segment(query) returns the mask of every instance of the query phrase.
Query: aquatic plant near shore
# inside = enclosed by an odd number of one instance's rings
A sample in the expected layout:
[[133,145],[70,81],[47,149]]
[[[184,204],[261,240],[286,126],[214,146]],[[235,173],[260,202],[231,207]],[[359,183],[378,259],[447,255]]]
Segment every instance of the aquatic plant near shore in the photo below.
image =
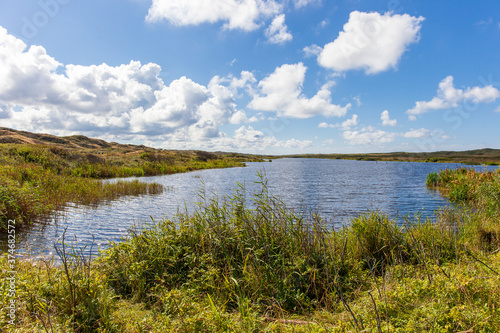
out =
[[[480,243],[480,221],[494,212],[471,204],[495,198],[495,178],[468,176],[467,180],[483,179],[474,201],[464,201],[465,205],[441,210],[435,223],[408,218],[401,223],[375,211],[353,219],[352,224],[336,230],[326,229],[319,216],[297,214],[268,192],[265,180],[261,181],[262,189],[248,201],[243,188],[238,186],[235,196],[202,200],[198,210],[192,215],[181,214],[176,221],[164,220],[147,230],[131,230],[128,237],[113,246],[91,264],[81,255],[68,250],[64,267],[19,261],[18,316],[18,331],[62,331],[101,332],[228,331],[255,332],[265,331],[304,332],[378,332],[467,331],[494,332],[500,325],[500,245]],[[0,268],[8,267],[7,257],[0,257]],[[5,293],[0,293],[0,301],[3,305],[8,299]],[[8,269],[0,270],[0,278],[4,278]]]
[[471,239],[484,249],[497,250],[500,246],[500,168],[494,171],[478,172],[474,169],[460,168],[454,170],[448,169],[429,175],[427,179],[427,185],[431,185],[430,183],[453,202],[461,205],[464,210],[470,210],[464,218],[471,220],[467,222],[475,236]]
[[28,164],[13,166],[0,166],[0,231],[5,230],[9,219],[16,220],[18,226],[27,225],[35,221],[41,221],[62,208],[69,202],[86,205],[94,205],[126,195],[157,194],[163,192],[163,185],[156,183],[147,183],[136,180],[128,181],[106,182],[96,180],[56,174],[49,170],[45,170],[37,166]]
[[244,190],[240,187],[232,198],[206,200],[192,216],[180,215],[177,222],[168,220],[162,221],[152,228],[138,233],[134,232],[123,242],[117,243],[107,251],[102,260],[103,266],[110,278],[110,284],[119,295],[143,302],[156,302],[155,290],[165,288],[188,289],[196,293],[208,293],[231,309],[239,309],[241,299],[248,299],[262,311],[276,314],[280,311],[304,313],[319,308],[330,308],[341,301],[348,309],[348,300],[355,291],[366,288],[369,278],[384,275],[388,267],[401,264],[420,265],[451,262],[462,253],[462,239],[456,240],[454,226],[447,224],[436,226],[430,222],[408,221],[402,229],[395,221],[377,212],[373,212],[354,219],[351,225],[338,230],[327,229],[320,218],[314,214],[308,218],[289,209],[279,198],[269,195],[266,182],[261,180],[262,190],[253,196],[253,204],[245,202]]
[[203,169],[243,166],[239,154],[219,156],[213,153],[199,152],[166,152],[143,147],[144,152],[139,151],[131,152],[111,149],[107,152],[81,149],[67,149],[54,146],[26,144],[0,144],[0,232],[5,231],[7,220],[16,219],[18,225],[27,225],[34,221],[39,221],[48,217],[69,202],[88,205],[93,205],[125,195],[156,194],[163,190],[159,183],[147,183],[137,180],[112,183],[103,183],[95,179],[121,177],[142,176],[177,173]]

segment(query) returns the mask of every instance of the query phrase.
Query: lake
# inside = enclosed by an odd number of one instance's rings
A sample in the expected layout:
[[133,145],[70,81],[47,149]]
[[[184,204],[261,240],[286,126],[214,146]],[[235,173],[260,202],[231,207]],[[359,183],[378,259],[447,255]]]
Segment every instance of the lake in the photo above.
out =
[[[167,189],[163,194],[152,196],[125,197],[94,208],[68,205],[60,217],[45,224],[39,224],[18,235],[17,252],[29,251],[33,256],[53,253],[53,244],[59,241],[65,229],[68,238],[77,239],[80,247],[88,243],[94,238],[96,245],[106,249],[110,241],[118,241],[127,234],[127,230],[134,225],[141,227],[166,217],[173,218],[179,210],[192,212],[201,199],[198,195],[203,184],[208,197],[233,195],[238,182],[244,184],[249,200],[252,193],[256,193],[260,190],[258,172],[265,174],[271,194],[279,197],[288,205],[298,211],[309,213],[320,213],[329,227],[338,227],[368,210],[378,210],[402,221],[405,215],[421,214],[422,218],[433,218],[434,210],[450,204],[439,193],[426,187],[425,180],[428,173],[447,168],[458,168],[460,164],[446,163],[386,162],[318,159],[294,159],[288,158],[262,163],[249,163],[243,168],[220,169],[204,170],[180,174],[139,178],[147,182],[157,182],[163,184]],[[477,166],[477,170],[486,169]]]

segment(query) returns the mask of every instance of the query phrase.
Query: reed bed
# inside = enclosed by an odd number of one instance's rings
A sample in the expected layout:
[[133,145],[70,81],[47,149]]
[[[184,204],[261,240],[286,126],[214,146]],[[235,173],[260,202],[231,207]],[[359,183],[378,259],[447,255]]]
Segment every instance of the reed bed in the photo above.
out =
[[[241,185],[231,197],[208,199],[201,194],[199,206],[194,215],[181,214],[174,220],[163,220],[146,230],[131,230],[128,236],[103,253],[96,261],[71,247],[67,239],[56,245],[56,253],[61,263],[58,267],[53,261],[19,261],[18,316],[17,331],[134,332],[416,332],[495,332],[500,326],[500,246],[494,241],[487,243],[479,226],[492,211],[471,203],[495,199],[496,173],[484,176],[459,170],[442,172],[453,186],[458,186],[455,178],[482,182],[471,186],[487,189],[478,191],[475,198],[460,201],[461,207],[443,209],[437,213],[437,222],[422,221],[416,216],[397,221],[375,211],[361,215],[349,225],[337,230],[328,229],[318,215],[305,216],[290,209],[279,199],[269,193],[265,179],[261,179],[261,189],[249,199]],[[7,267],[7,258],[1,257],[0,266]],[[7,298],[4,292],[0,299],[6,305]],[[0,326],[7,327],[4,320]]]
[[427,176],[427,185],[437,189],[452,201],[460,205],[463,211],[468,213],[461,218],[467,220],[472,233],[476,236],[470,238],[470,242],[475,242],[475,246],[490,250],[494,250],[500,248],[500,168],[494,171],[482,172],[478,172],[474,169],[461,168],[454,170],[444,170],[438,173],[432,173]]
[[173,155],[167,152],[141,151],[133,152],[112,150],[106,154],[98,150],[67,149],[45,145],[13,144],[0,144],[0,232],[5,232],[8,220],[16,220],[18,224],[26,226],[35,221],[42,221],[70,202],[78,204],[94,205],[126,195],[157,194],[163,192],[163,187],[157,183],[146,183],[138,180],[103,183],[99,179],[119,177],[146,176],[184,172],[203,169],[242,166],[238,156],[221,156],[206,152],[177,153]]

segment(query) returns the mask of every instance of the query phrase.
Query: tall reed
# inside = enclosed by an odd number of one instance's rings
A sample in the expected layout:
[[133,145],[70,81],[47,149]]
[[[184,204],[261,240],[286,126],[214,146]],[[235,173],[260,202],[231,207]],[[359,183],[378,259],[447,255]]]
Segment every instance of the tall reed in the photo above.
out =
[[[489,212],[474,205],[441,209],[436,222],[408,216],[398,221],[378,212],[371,212],[354,219],[351,224],[336,230],[327,228],[319,216],[298,214],[270,193],[263,177],[260,191],[250,196],[238,185],[233,196],[214,198],[201,194],[199,207],[193,215],[182,214],[173,220],[164,220],[144,230],[133,229],[123,241],[115,244],[92,263],[63,242],[57,246],[63,266],[45,265],[39,266],[19,260],[19,289],[19,330],[24,331],[72,331],[91,332],[235,331],[250,332],[269,331],[324,332],[470,331],[493,332],[500,326],[500,256],[497,245],[480,243],[478,228]],[[495,188],[495,177],[482,176],[482,184],[470,185],[488,190],[488,181]],[[1,268],[8,268],[8,261],[2,256],[0,263]],[[0,293],[0,303],[7,304],[6,293]],[[0,270],[0,277],[5,277],[8,269]],[[483,195],[494,199],[494,192]],[[462,170],[456,176],[463,177]]]

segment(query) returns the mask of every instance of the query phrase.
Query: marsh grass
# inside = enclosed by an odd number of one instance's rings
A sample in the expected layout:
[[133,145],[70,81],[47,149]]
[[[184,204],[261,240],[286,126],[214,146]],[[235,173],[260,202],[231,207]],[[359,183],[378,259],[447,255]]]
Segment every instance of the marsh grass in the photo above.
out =
[[[381,323],[385,319],[390,321],[392,317],[386,289],[398,282],[391,276],[397,272],[399,277],[406,272],[411,279],[423,277],[430,288],[438,276],[452,277],[445,267],[458,267],[465,261],[475,260],[469,240],[473,232],[469,225],[475,221],[464,221],[456,216],[456,212],[443,210],[437,224],[425,221],[407,219],[402,228],[397,221],[377,212],[373,212],[354,219],[350,225],[338,230],[327,230],[317,216],[305,217],[289,209],[277,198],[270,195],[263,180],[261,192],[255,194],[251,203],[246,203],[241,187],[232,198],[205,200],[193,216],[181,215],[179,223],[161,221],[156,228],[140,233],[132,233],[127,241],[114,245],[102,258],[103,269],[109,277],[110,285],[122,298],[157,306],[161,309],[172,307],[171,303],[165,304],[165,291],[177,290],[188,295],[210,295],[210,299],[230,313],[248,314],[248,307],[261,316],[280,318],[294,314],[305,315],[321,311],[339,311],[347,313],[346,319],[352,329],[361,330],[366,328],[365,318],[376,313],[375,323],[380,327],[391,325]],[[369,293],[370,313],[356,313],[352,304]]]
[[163,192],[163,186],[157,183],[147,183],[137,180],[106,183],[96,180],[57,174],[35,165],[23,164],[24,165],[0,166],[0,230],[5,230],[6,224],[9,219],[15,219],[18,225],[28,225],[35,221],[42,221],[56,211],[61,209],[69,202],[85,205],[94,205],[128,195],[157,194]]
[[[493,240],[485,245],[483,231],[487,230],[484,218],[496,213],[493,208],[484,209],[471,203],[485,203],[495,198],[497,175],[485,176],[475,175],[464,178],[483,183],[472,185],[475,195],[460,207],[441,209],[435,223],[415,217],[398,221],[378,212],[371,212],[354,219],[351,224],[337,230],[327,229],[319,216],[300,214],[290,209],[279,199],[269,194],[265,178],[260,181],[261,189],[248,199],[243,186],[238,186],[233,197],[208,199],[202,195],[197,211],[192,215],[182,214],[175,220],[164,220],[147,230],[132,230],[123,241],[115,244],[94,261],[86,260],[81,253],[59,246],[58,254],[66,263],[61,266],[32,264],[20,260],[19,312],[20,316],[19,331],[53,331],[102,332],[430,332],[495,332],[500,326],[500,249]],[[495,228],[499,221],[492,216],[487,228]],[[456,184],[454,176],[449,171],[446,176],[450,184]],[[456,177],[463,177],[463,171],[458,170]],[[5,268],[6,260],[2,257],[0,263]]]
[[138,180],[109,183],[98,179],[121,177],[146,176],[184,172],[203,169],[242,166],[239,155],[228,156],[205,152],[168,152],[146,148],[137,151],[105,149],[70,149],[47,145],[21,144],[0,144],[0,232],[5,231],[7,220],[14,219],[21,225],[28,225],[34,221],[42,221],[69,202],[87,205],[94,205],[126,195],[157,194],[164,190],[159,183],[146,183]]
[[[427,185],[436,187],[440,191],[452,201],[460,205],[464,212],[458,219],[464,220],[469,229],[469,232],[475,236],[469,239],[477,245],[475,246],[487,250],[496,251],[500,246],[500,170],[484,172],[478,172],[474,169],[461,168],[454,170],[442,170],[441,172],[430,174],[427,179]],[[428,180],[432,177],[432,181]]]

